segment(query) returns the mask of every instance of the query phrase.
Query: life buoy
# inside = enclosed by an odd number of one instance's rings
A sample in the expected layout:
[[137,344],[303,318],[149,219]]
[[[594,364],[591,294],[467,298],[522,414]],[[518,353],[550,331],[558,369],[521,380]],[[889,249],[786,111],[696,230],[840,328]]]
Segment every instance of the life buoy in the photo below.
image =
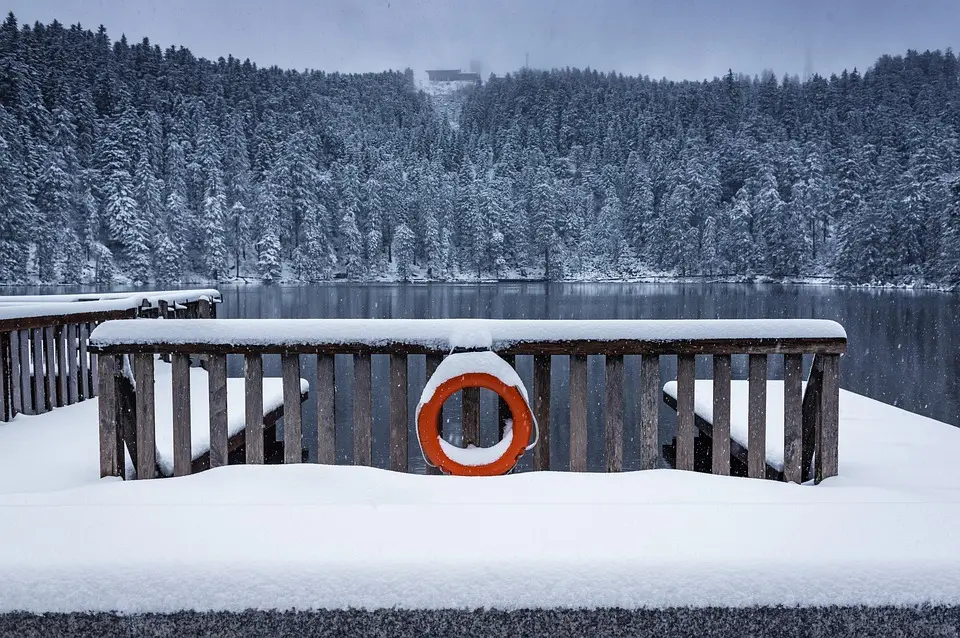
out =
[[[494,476],[506,474],[513,469],[526,450],[533,446],[528,444],[535,425],[534,417],[520,387],[506,384],[499,376],[485,372],[466,372],[447,379],[440,383],[426,401],[419,406],[417,416],[417,433],[422,452],[426,461],[448,474],[467,476]],[[496,392],[506,403],[510,410],[512,418],[512,429],[509,443],[504,439],[505,449],[501,455],[491,461],[478,464],[467,464],[459,462],[448,455],[440,439],[439,424],[443,404],[455,393],[466,388],[483,388]]]

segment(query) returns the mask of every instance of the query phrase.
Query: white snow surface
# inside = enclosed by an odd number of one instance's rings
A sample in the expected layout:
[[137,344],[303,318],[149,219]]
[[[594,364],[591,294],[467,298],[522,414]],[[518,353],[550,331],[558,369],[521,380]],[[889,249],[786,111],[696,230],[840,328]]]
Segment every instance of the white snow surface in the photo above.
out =
[[[779,471],[783,471],[784,457],[784,381],[767,380],[766,445],[765,450],[767,463]],[[731,386],[731,402],[730,437],[746,449],[748,445],[748,408],[749,384],[745,381],[732,381]],[[694,388],[695,413],[708,422],[713,423],[713,380],[696,380]],[[677,395],[677,381],[670,381],[665,384],[663,389],[665,393],[676,399]],[[805,391],[806,381],[802,385]]]
[[[159,612],[181,610],[396,608],[653,607],[680,606],[960,604],[960,502],[959,429],[844,391],[840,403],[840,475],[816,487],[667,470],[614,474],[549,472],[478,478],[399,474],[372,468],[302,464],[282,466],[230,466],[184,478],[126,482],[97,477],[95,400],[0,426],[0,610]],[[455,534],[456,544],[437,543],[438,535]]]
[[540,320],[438,319],[238,319],[196,320],[168,320],[161,324],[125,321],[104,322],[91,335],[91,343],[100,346],[131,344],[206,344],[226,346],[299,345],[352,345],[383,346],[396,343],[440,349],[500,349],[526,342],[576,340],[613,341],[623,339],[666,341],[689,339],[734,339],[847,338],[844,328],[834,321],[801,319],[727,320]]
[[504,428],[503,438],[494,445],[487,447],[479,447],[471,445],[465,448],[460,447],[446,441],[442,437],[438,437],[441,447],[446,455],[452,460],[464,466],[478,466],[491,464],[503,456],[509,448],[513,440],[512,424]]
[[214,301],[220,301],[220,293],[214,289],[171,291],[131,293],[113,293],[101,295],[58,295],[12,296],[0,297],[0,320],[33,317],[41,317],[129,310],[143,305],[156,306],[159,301],[166,301],[172,304],[194,301],[204,297]]

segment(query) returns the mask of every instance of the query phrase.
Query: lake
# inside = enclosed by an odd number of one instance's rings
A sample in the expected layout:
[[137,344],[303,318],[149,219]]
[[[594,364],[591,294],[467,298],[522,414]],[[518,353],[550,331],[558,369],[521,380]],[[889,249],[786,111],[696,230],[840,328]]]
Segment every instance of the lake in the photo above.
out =
[[[960,295],[930,291],[856,289],[808,285],[660,283],[649,284],[607,283],[375,284],[333,283],[289,286],[219,286],[224,296],[219,317],[274,318],[436,318],[461,317],[525,319],[627,319],[806,318],[833,319],[843,324],[849,334],[848,354],[843,357],[841,387],[960,427]],[[552,456],[561,468],[565,461],[567,359],[554,358]],[[590,466],[600,468],[602,449],[602,357],[589,358],[590,387]],[[638,387],[638,361],[626,358],[625,467],[637,467],[638,460],[630,424],[635,422],[635,404],[628,389]],[[374,392],[374,463],[379,466],[387,465],[386,392]],[[352,455],[351,433],[352,407],[347,391],[337,400],[338,462],[348,462]],[[496,436],[494,396],[483,396],[482,445],[491,444]],[[349,357],[337,357],[337,385],[348,391],[353,381]],[[304,408],[304,433],[308,442],[315,437],[315,413],[311,400]],[[448,404],[446,429],[456,441],[459,408],[455,398]],[[387,375],[387,357],[374,357],[374,388],[382,387]],[[663,405],[661,423],[661,443],[668,443],[672,429],[672,412]],[[410,384],[422,383],[424,368],[423,357],[411,357]],[[517,368],[528,387],[532,387],[532,360],[520,356]],[[662,380],[674,377],[676,368],[671,358],[661,363]],[[411,435],[410,464],[423,467],[415,439]],[[698,357],[698,376],[709,376],[709,358]],[[268,356],[264,372],[279,375],[279,362]],[[315,373],[311,358],[304,357],[303,377],[311,379]],[[735,378],[746,378],[746,361],[735,361]],[[239,356],[230,362],[231,376],[242,376]],[[771,375],[779,376],[780,357],[771,357]],[[22,289],[32,294],[53,293],[54,289]],[[410,418],[418,397],[410,396]],[[526,457],[520,467],[530,464]]]

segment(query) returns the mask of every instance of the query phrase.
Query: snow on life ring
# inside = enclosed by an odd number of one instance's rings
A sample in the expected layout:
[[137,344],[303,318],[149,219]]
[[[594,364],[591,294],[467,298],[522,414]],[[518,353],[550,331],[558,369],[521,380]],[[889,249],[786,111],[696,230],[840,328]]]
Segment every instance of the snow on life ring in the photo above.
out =
[[[417,433],[422,452],[427,463],[449,474],[465,476],[493,476],[506,474],[513,469],[526,450],[534,445],[527,443],[536,424],[530,408],[525,388],[513,368],[493,352],[477,352],[453,354],[444,359],[425,388],[417,409]],[[478,387],[494,391],[505,401],[512,415],[512,422],[505,431],[503,440],[492,448],[455,448],[440,438],[439,425],[443,403],[451,396],[462,389]]]

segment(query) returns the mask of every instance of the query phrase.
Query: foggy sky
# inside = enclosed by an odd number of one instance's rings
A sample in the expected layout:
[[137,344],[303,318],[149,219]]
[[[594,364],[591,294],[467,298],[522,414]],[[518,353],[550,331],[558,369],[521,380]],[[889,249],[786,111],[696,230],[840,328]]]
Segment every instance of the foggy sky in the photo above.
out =
[[531,68],[574,66],[676,79],[702,79],[724,74],[728,69],[753,74],[766,69],[803,76],[807,70],[827,75],[848,68],[866,69],[883,53],[900,54],[909,49],[943,49],[960,46],[960,0],[220,0],[6,0],[6,9],[13,10],[22,24],[57,19],[67,25],[78,23],[91,30],[104,23],[114,41],[124,33],[132,43],[148,36],[153,44],[187,46],[197,56],[213,59],[230,54],[259,64],[353,72],[388,69],[467,68],[472,59],[482,60],[484,78],[491,72],[502,74],[521,67],[528,52]]

